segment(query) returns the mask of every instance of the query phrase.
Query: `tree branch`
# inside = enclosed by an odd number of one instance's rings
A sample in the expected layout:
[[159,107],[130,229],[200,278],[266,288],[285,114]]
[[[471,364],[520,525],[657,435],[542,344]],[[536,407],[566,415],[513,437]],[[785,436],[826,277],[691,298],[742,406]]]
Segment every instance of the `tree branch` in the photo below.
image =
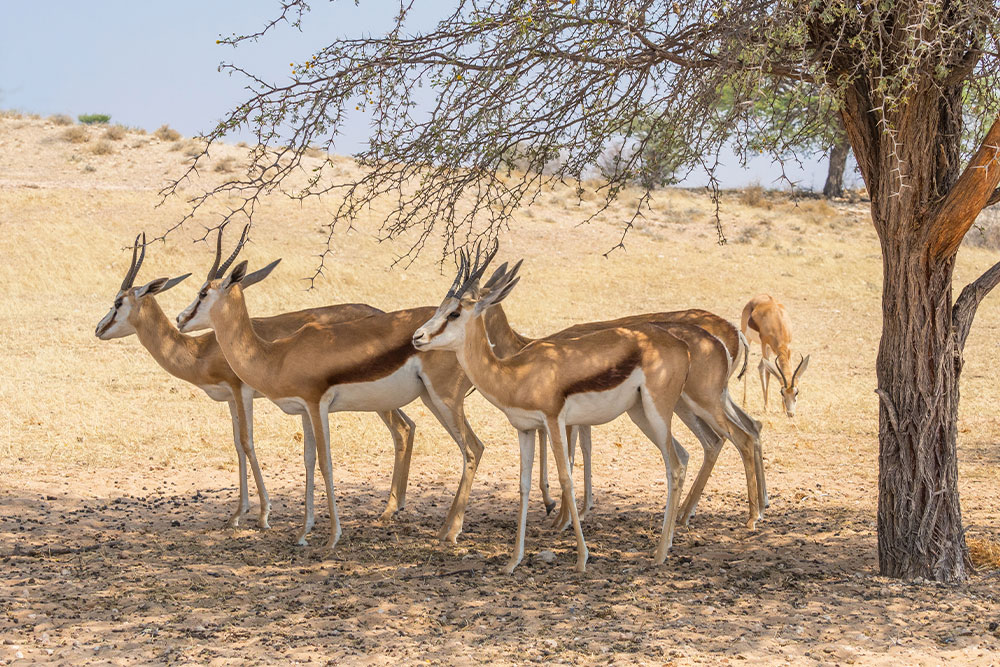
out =
[[945,258],[954,254],[978,215],[993,197],[994,191],[1000,183],[1000,117],[998,117],[987,133],[981,145],[954,186],[932,214],[929,230],[930,254],[933,258]]
[[990,291],[994,289],[1000,281],[1000,261],[984,273],[976,280],[965,287],[954,304],[952,313],[953,327],[959,352],[964,350],[965,343],[970,330],[973,319],[980,303]]

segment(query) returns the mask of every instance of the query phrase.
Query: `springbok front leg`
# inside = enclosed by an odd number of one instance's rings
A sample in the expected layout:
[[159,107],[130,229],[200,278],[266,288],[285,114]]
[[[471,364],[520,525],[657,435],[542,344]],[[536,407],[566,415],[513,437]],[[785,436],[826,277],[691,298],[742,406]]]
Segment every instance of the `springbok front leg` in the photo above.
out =
[[769,379],[770,377],[765,364],[763,356],[759,363],[758,368],[763,394],[763,412],[767,413],[769,386]]
[[333,550],[342,534],[335,498],[335,494],[332,471],[331,445],[329,439],[329,415],[327,406],[310,406],[308,410],[319,459],[320,468],[324,482],[328,508],[331,524],[330,535],[326,544],[326,550]]
[[547,451],[546,437],[544,429],[536,429],[538,441],[538,450],[540,466],[539,473],[539,485],[546,511],[546,515],[550,515],[552,511],[555,507],[555,503],[550,494],[549,485],[547,463]]
[[304,519],[303,527],[296,540],[297,544],[304,546],[308,545],[307,536],[315,524],[314,505],[314,478],[316,459],[316,441],[311,420],[307,412],[302,415],[303,437],[303,456],[306,477]]
[[258,493],[259,503],[259,510],[257,526],[259,530],[266,530],[270,528],[269,521],[271,506],[268,494],[266,490],[260,465],[255,452],[253,433],[253,400],[255,391],[244,384],[241,391],[241,400],[237,407],[238,416],[242,429],[241,441],[254,478]]
[[[520,457],[520,470],[519,485],[520,499],[518,519],[517,535],[513,554],[504,569],[505,573],[510,574],[523,559],[525,548],[526,524],[531,482],[531,477],[535,444],[535,431],[527,430],[518,430]],[[541,429],[539,429],[540,441],[544,443]]]
[[392,436],[394,447],[394,462],[388,502],[386,508],[377,521],[381,523],[389,522],[397,512],[405,508],[405,497],[415,432],[415,425],[401,409],[385,412],[379,412],[378,415],[386,425]]
[[432,391],[429,383],[425,383],[427,389],[421,397],[424,403],[446,430],[458,446],[462,455],[462,473],[458,490],[446,516],[445,521],[438,535],[439,539],[444,542],[456,543],[463,526],[465,513],[475,474],[484,451],[484,447],[472,430],[464,416],[463,395],[456,400],[446,400]]
[[238,458],[239,480],[239,503],[237,508],[226,523],[227,528],[237,528],[241,520],[249,511],[249,504],[247,474],[247,460],[242,419],[240,415],[242,411],[238,406],[240,402],[240,397],[227,401],[231,413],[234,444]]
[[576,571],[585,572],[588,555],[588,551],[585,541],[575,500],[572,477],[570,468],[566,427],[562,419],[549,417],[546,421],[546,428],[556,463],[564,502],[568,507],[577,541],[577,556]]

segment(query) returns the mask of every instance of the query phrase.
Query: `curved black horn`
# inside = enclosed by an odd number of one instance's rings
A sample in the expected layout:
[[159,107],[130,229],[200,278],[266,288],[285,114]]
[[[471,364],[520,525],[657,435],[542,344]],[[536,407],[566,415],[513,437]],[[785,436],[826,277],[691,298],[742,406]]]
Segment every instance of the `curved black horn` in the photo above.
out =
[[240,240],[237,245],[236,248],[229,258],[219,266],[214,278],[217,279],[223,277],[230,266],[237,257],[245,243],[250,225],[248,223],[244,228]]
[[467,273],[468,269],[467,252],[463,249],[459,251],[459,268],[456,276],[445,298],[455,297],[458,293],[458,288],[464,281],[464,277]]
[[782,387],[786,388],[790,386],[789,385],[785,377],[781,367],[776,356],[775,368],[776,367],[778,371],[782,381]]
[[133,245],[133,253],[129,269],[121,285],[121,290],[125,290],[131,287],[138,272],[136,260],[138,251],[140,237],[143,237],[143,255],[145,244],[143,234],[138,234]]
[[805,360],[803,355],[800,352],[800,362],[793,373],[793,379],[796,377]]
[[465,293],[473,284],[478,282],[489,265],[498,252],[498,242],[494,241],[492,248],[488,250],[484,257],[481,253],[481,247],[477,243],[475,264],[469,271],[463,283],[458,291],[459,295]]
[[212,267],[208,273],[207,281],[215,279],[217,270],[218,270],[220,264],[222,248],[222,243],[223,231],[228,222],[223,222],[218,229],[216,254]]

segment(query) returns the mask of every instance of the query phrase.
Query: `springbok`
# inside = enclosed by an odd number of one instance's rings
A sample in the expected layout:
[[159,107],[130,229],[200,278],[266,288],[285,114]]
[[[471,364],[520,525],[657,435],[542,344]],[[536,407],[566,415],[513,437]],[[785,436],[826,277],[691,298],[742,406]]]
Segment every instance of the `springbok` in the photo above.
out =
[[[157,363],[171,375],[195,385],[214,400],[228,403],[232,419],[234,443],[238,457],[240,498],[238,507],[226,524],[231,528],[237,527],[250,508],[247,480],[248,460],[256,484],[260,506],[257,527],[266,530],[269,526],[270,503],[254,447],[253,434],[253,398],[260,395],[242,382],[226,361],[213,333],[196,336],[181,334],[159,306],[155,297],[178,284],[191,274],[171,279],[159,278],[137,288],[133,286],[144,259],[146,240],[142,233],[141,253],[137,255],[141,240],[138,235],[133,246],[132,262],[110,311],[98,324],[95,333],[102,340],[120,338],[134,334]],[[262,337],[271,339],[287,335],[310,321],[331,322],[354,319],[382,311],[363,304],[345,304],[288,313],[274,317],[254,319],[253,326]],[[386,520],[404,505],[408,465],[414,436],[414,424],[401,410],[378,413],[392,434],[396,454],[389,500],[381,519]],[[220,229],[215,263],[209,274],[210,279],[223,274],[235,258],[235,253],[220,265],[222,232]],[[316,457],[311,428],[303,431],[308,456]]]
[[[317,446],[331,520],[331,530],[326,549],[333,549],[342,534],[333,489],[328,413],[339,411],[394,411],[419,397],[457,443],[464,457],[460,486],[438,537],[455,543],[461,530],[472,482],[484,448],[464,416],[464,398],[472,386],[462,371],[454,354],[446,352],[419,352],[410,342],[417,327],[435,312],[431,307],[380,313],[343,323],[308,323],[286,337],[270,341],[259,336],[251,324],[243,289],[267,277],[280,259],[249,275],[246,261],[239,263],[227,276],[206,281],[193,303],[177,317],[182,332],[205,327],[213,327],[223,353],[237,375],[290,414],[298,414],[308,421]],[[311,469],[307,460],[306,514],[298,542],[303,545],[315,522],[309,485]]]
[[[767,411],[769,380],[772,375],[781,382],[781,393],[787,417],[794,417],[798,392],[798,382],[808,367],[810,356],[801,357],[797,367],[792,371],[789,345],[791,341],[791,324],[785,308],[781,303],[769,295],[763,294],[751,299],[743,309],[741,317],[741,332],[749,338],[760,342],[762,357],[758,367],[763,392],[764,410]],[[746,404],[746,378],[744,378],[744,390],[743,403]],[[775,362],[770,359],[772,352],[775,356]]]
[[[604,424],[625,412],[658,448],[665,463],[667,479],[667,499],[661,537],[655,553],[656,564],[664,562],[672,542],[680,490],[686,472],[687,454],[671,435],[671,419],[689,374],[689,346],[665,327],[647,323],[601,330],[571,338],[545,338],[537,340],[510,356],[498,358],[489,340],[483,315],[487,309],[501,302],[516,285],[520,262],[509,270],[503,264],[480,290],[474,289],[496,250],[492,250],[481,263],[478,252],[474,265],[466,261],[441,305],[430,319],[414,333],[413,342],[416,348],[453,350],[471,381],[485,398],[501,409],[518,432],[521,458],[519,523],[515,551],[505,570],[511,573],[523,557],[528,500],[535,443],[532,432],[543,427],[552,443],[562,491],[567,503],[577,541],[577,571],[585,571],[588,553],[575,503],[566,442],[568,426]],[[723,375],[728,374],[728,366],[719,369]]]
[[[676,413],[698,439],[704,450],[702,465],[680,510],[679,520],[686,525],[693,514],[726,438],[726,430],[714,429],[701,418],[698,413],[716,413],[715,401],[722,401],[725,418],[731,424],[735,439],[731,440],[740,453],[747,474],[749,517],[747,525],[752,529],[768,503],[759,437],[761,425],[750,417],[729,398],[728,380],[739,367],[738,362],[742,356],[744,372],[747,355],[745,339],[733,325],[721,317],[700,309],[690,309],[683,311],[652,313],[625,317],[615,320],[576,325],[546,337],[549,341],[558,338],[571,338],[601,330],[649,323],[661,325],[692,345],[691,370],[700,383],[715,382],[714,388],[703,384],[698,387],[698,397],[715,395],[706,407],[692,406],[689,397],[692,391],[687,388]],[[500,304],[486,310],[484,317],[489,338],[498,357],[508,357],[534,341],[513,330]],[[591,461],[591,428],[588,424],[573,427],[568,439],[571,467],[577,434],[580,440],[584,467],[584,505],[580,515],[582,521],[593,505]],[[539,430],[540,485],[547,512],[553,503],[548,496],[546,461],[546,443],[544,430]],[[564,502],[554,523],[561,531],[569,525],[568,509]],[[718,346],[702,339],[704,333],[715,338],[723,345]],[[724,378],[711,371],[724,364],[727,371]]]

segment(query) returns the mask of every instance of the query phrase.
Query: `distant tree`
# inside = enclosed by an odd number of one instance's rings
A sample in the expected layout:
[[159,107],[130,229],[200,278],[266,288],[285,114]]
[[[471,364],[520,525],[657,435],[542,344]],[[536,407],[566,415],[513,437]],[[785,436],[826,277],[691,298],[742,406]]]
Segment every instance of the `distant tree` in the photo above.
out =
[[[967,577],[968,561],[959,503],[955,449],[962,351],[978,304],[1000,280],[1000,263],[964,289],[953,305],[952,281],[957,249],[983,207],[1000,199],[1000,17],[995,0],[551,0],[456,0],[456,8],[427,33],[404,30],[411,4],[405,3],[387,35],[337,39],[293,67],[289,78],[271,84],[232,64],[222,70],[246,75],[251,94],[206,135],[208,147],[233,130],[251,128],[259,140],[249,175],[220,185],[193,201],[193,211],[215,195],[244,202],[229,217],[252,214],[260,196],[277,188],[300,169],[306,149],[320,142],[330,146],[347,113],[358,108],[371,118],[370,142],[356,156],[366,171],[354,181],[340,182],[321,168],[299,198],[337,192],[343,198],[334,220],[350,220],[369,202],[388,194],[395,207],[382,226],[388,237],[419,229],[417,249],[438,232],[446,250],[502,231],[517,208],[553,180],[580,179],[613,138],[635,136],[641,119],[653,118],[654,128],[606,179],[609,202],[636,172],[654,136],[667,138],[681,165],[702,167],[712,176],[720,149],[731,141],[744,146],[753,138],[754,102],[774,98],[789,84],[821,91],[840,115],[867,189],[884,264],[882,337],[876,365],[879,402],[878,569],[887,576],[959,581]],[[804,137],[821,135],[825,126],[796,114],[773,117],[771,132],[760,148],[781,158]],[[221,40],[231,44],[260,37],[281,20],[301,21],[306,0],[283,0],[281,14],[258,33]],[[514,179],[503,172],[505,156],[520,143],[530,169]],[[965,94],[972,87],[983,101],[975,117],[966,115]],[[432,87],[436,98],[429,110],[420,105],[419,86]],[[543,167],[554,153],[563,157],[557,171],[543,176]]]

